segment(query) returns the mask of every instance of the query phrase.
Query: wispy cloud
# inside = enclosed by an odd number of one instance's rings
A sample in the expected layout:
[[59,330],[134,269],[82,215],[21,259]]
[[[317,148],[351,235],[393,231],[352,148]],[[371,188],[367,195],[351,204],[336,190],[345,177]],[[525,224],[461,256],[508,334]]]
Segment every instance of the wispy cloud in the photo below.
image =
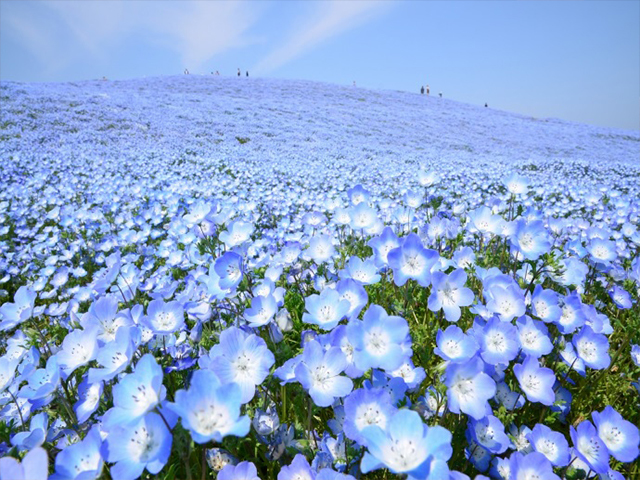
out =
[[261,60],[253,69],[259,74],[263,74],[271,72],[300,56],[328,39],[345,32],[369,21],[389,8],[390,3],[373,0],[352,1],[340,0],[319,2],[316,10],[312,12],[310,18],[295,29],[284,44],[274,50]]
[[261,9],[254,4],[246,2],[229,2],[198,1],[188,2],[170,2],[167,8],[155,11],[148,20],[150,28],[161,34],[165,34],[163,43],[179,52],[186,67],[198,67],[216,55],[230,49],[246,46],[257,41],[247,33],[259,18]]
[[168,50],[177,52],[186,67],[197,69],[217,54],[230,49],[244,46],[256,41],[248,32],[258,19],[263,8],[253,2],[229,1],[187,1],[157,2],[134,0],[102,0],[88,1],[48,0],[35,2],[19,2],[18,8],[3,8],[4,24],[11,28],[19,40],[41,62],[43,67],[51,69],[62,68],[71,61],[88,57],[108,57],[114,47],[132,35],[141,36],[150,44],[160,44]]

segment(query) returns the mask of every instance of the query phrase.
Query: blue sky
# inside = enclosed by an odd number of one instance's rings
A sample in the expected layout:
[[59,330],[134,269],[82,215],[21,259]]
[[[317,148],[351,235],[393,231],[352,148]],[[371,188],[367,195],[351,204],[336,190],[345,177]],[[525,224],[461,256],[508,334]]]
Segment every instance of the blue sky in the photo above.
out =
[[0,80],[59,81],[101,78],[117,79],[182,73],[186,66],[193,75],[218,70],[224,75],[235,75],[238,67],[254,76],[314,80],[365,87],[419,92],[420,86],[429,84],[432,94],[442,93],[448,98],[534,116],[560,118],[598,125],[640,130],[640,2],[631,0],[613,1],[383,1],[379,0],[289,1],[69,0],[1,0],[0,5]]

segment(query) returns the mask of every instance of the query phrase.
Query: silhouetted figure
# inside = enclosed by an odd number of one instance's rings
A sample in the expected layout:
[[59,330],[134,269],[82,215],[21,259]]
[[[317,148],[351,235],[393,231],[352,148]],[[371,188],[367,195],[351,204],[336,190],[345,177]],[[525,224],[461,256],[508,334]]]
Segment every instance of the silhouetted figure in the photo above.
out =
[[189,74],[189,71],[186,67],[184,70],[184,74],[187,75]]
[[241,71],[239,67],[238,69],[237,76],[240,77],[241,75]]
[[488,106],[488,105],[486,102],[484,106],[486,109]]
[[442,98],[442,94],[443,96],[442,92],[439,92],[439,97]]
[[426,87],[426,95],[429,95],[430,93],[430,88],[428,84]]
[[423,94],[424,94],[425,91],[424,86],[421,86],[421,88],[420,93]]
[[218,76],[220,75],[219,71],[217,70],[216,69],[215,75]]
[[246,77],[249,77],[249,73],[250,72],[246,71]]
[[354,88],[356,86],[356,82],[354,79],[353,84]]

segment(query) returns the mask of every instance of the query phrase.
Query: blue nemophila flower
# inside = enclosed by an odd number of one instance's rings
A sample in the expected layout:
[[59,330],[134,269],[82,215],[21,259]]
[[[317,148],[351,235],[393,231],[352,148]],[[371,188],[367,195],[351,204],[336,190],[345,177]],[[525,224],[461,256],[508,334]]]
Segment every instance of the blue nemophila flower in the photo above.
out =
[[142,320],[142,324],[158,335],[169,334],[180,330],[184,325],[184,309],[182,304],[177,301],[165,302],[159,299],[150,302],[147,308],[147,315]]
[[522,350],[526,355],[531,355],[537,358],[549,354],[553,349],[553,345],[549,336],[547,327],[543,322],[534,320],[525,315],[516,321],[517,330]]
[[619,461],[624,462],[632,462],[639,456],[639,446],[640,440],[639,429],[630,422],[626,420],[611,406],[606,406],[602,412],[592,411],[592,417],[598,431],[598,435],[603,441],[607,447],[610,454]]
[[517,392],[512,391],[509,387],[503,380],[497,383],[495,399],[501,403],[509,411],[520,408],[524,405],[526,401],[524,397]]
[[438,261],[439,255],[437,251],[424,248],[420,239],[416,234],[412,233],[403,238],[401,246],[390,251],[387,256],[389,265],[393,270],[394,283],[398,286],[403,286],[410,279],[416,280],[421,286],[425,287],[429,286],[431,279],[431,270]]
[[118,298],[112,294],[108,296],[101,297],[91,304],[86,314],[81,317],[81,324],[84,329],[96,328],[98,332],[98,338],[100,342],[105,343],[112,341],[115,337],[117,330],[122,326],[132,324],[124,315],[117,316],[118,308]]
[[98,332],[96,328],[92,328],[87,330],[75,330],[66,335],[63,341],[61,350],[56,355],[58,359],[58,364],[66,376],[68,376],[78,367],[85,365],[96,357],[98,348],[97,336]]
[[[134,345],[131,337],[132,329],[127,327],[122,327],[117,330],[115,339],[101,348],[96,357],[97,362],[104,368],[90,368],[87,376],[88,382],[94,384],[103,381],[109,381],[124,370],[129,364],[133,355],[134,349]],[[132,328],[137,329],[137,327]]]
[[[510,480],[510,461],[508,458],[494,457],[491,461],[491,465],[488,473],[492,476],[490,477],[500,480]],[[452,478],[449,480],[459,480],[456,478]],[[477,480],[486,480],[481,478]]]
[[318,228],[327,222],[326,216],[322,213],[318,211],[309,212],[304,214],[302,218],[302,223],[310,226],[314,228]]
[[593,238],[587,246],[586,249],[594,262],[608,265],[617,258],[616,244],[612,241],[605,239]]
[[210,448],[205,450],[205,455],[207,463],[211,469],[215,472],[219,471],[227,465],[235,465],[238,463],[238,459],[229,452],[221,448]]
[[506,451],[512,443],[505,432],[504,426],[496,416],[488,415],[481,420],[472,419],[468,424],[468,430],[473,440],[493,454],[500,454]]
[[98,427],[94,426],[82,441],[68,446],[58,453],[55,460],[55,472],[50,478],[50,480],[89,480],[99,478],[104,463],[100,452],[102,444],[100,433]]
[[377,269],[375,264],[373,258],[370,258],[363,260],[356,256],[351,256],[344,269],[340,271],[340,279],[352,279],[357,281],[364,285],[371,285],[379,282],[381,276],[377,273]]
[[317,476],[316,474],[315,480],[356,480],[354,476],[348,474],[344,474],[333,470],[330,468],[324,468],[319,470]]
[[16,368],[20,360],[18,359],[9,358],[8,353],[0,358],[0,393],[2,393],[5,389],[11,385],[15,377]]
[[407,474],[411,479],[424,480],[428,478],[437,479],[446,479],[448,475],[447,461],[452,454],[451,441],[451,432],[439,426],[427,427],[422,420],[417,412],[405,409],[401,409],[390,418],[386,430],[374,425],[364,428],[361,433],[365,439],[368,450],[363,457],[361,463],[361,472],[366,473],[381,468],[386,468],[394,474]]
[[517,328],[509,322],[503,321],[496,317],[489,320],[483,328],[479,321],[474,322],[474,333],[479,344],[482,358],[485,362],[491,365],[495,365],[500,363],[507,364],[517,356],[520,349]]
[[534,451],[527,437],[531,433],[531,429],[526,425],[522,425],[519,427],[513,422],[509,428],[509,432],[513,443],[517,451],[518,451],[524,454],[529,453]]
[[79,424],[83,423],[97,410],[103,390],[104,384],[102,381],[97,383],[91,384],[87,382],[89,381],[85,378],[78,387],[78,402],[75,403],[73,407],[75,413]]
[[465,413],[478,420],[483,418],[490,409],[488,402],[496,393],[496,385],[494,380],[484,372],[484,364],[480,358],[476,357],[467,362],[462,364],[451,363],[447,368],[445,372],[445,384],[448,388],[447,392],[448,404],[449,410],[454,413]]
[[273,318],[277,311],[277,303],[275,297],[270,294],[266,296],[257,295],[253,298],[251,304],[251,308],[245,310],[244,315],[245,319],[249,322],[247,325],[253,328],[263,326],[269,323]]
[[340,296],[340,300],[347,300],[350,306],[345,316],[349,319],[357,318],[361,311],[368,303],[368,295],[362,284],[352,279],[340,280],[336,285],[336,289]]
[[345,374],[352,378],[357,378],[363,375],[364,371],[358,368],[355,364],[354,354],[355,348],[348,338],[347,333],[347,325],[338,325],[330,334],[330,341],[332,345],[341,349],[344,354],[347,361],[347,365],[345,369]]
[[464,287],[467,279],[467,274],[463,269],[458,268],[449,275],[439,272],[434,272],[432,276],[432,286],[431,293],[428,300],[428,306],[429,310],[436,312],[442,309],[447,320],[451,322],[457,322],[461,315],[461,306],[470,306],[474,299],[474,294],[471,289]]
[[438,183],[441,179],[441,176],[433,170],[425,171],[427,170],[420,170],[417,175],[418,175],[418,181],[420,185],[424,187],[428,187]]
[[242,394],[240,386],[236,383],[222,384],[214,372],[207,370],[195,370],[188,390],[177,390],[174,403],[167,404],[169,408],[181,417],[183,427],[190,431],[193,440],[197,443],[206,443],[212,440],[220,443],[225,436],[231,435],[241,437],[245,436],[250,428],[250,420],[248,416],[240,416],[240,410]]
[[490,451],[471,438],[468,432],[466,432],[466,436],[469,443],[468,447],[465,450],[465,456],[474,467],[479,471],[483,472],[488,469],[492,458],[492,455]]
[[584,326],[581,331],[574,335],[572,340],[577,356],[589,367],[597,370],[606,368],[610,365],[609,347],[609,343],[607,338],[604,334],[594,333],[593,329],[589,326]]
[[494,215],[492,211],[489,207],[483,206],[468,213],[469,221],[466,227],[470,233],[490,234],[499,234],[505,224],[505,220],[499,215]]
[[566,334],[572,333],[585,324],[586,317],[580,295],[576,292],[574,292],[569,295],[560,298],[561,315],[559,319],[555,322],[561,333]]
[[297,454],[289,466],[283,466],[278,474],[277,480],[315,480],[316,474],[312,469],[304,455]]
[[475,253],[471,247],[465,246],[455,251],[453,255],[453,260],[454,264],[457,268],[461,268],[465,269],[474,265],[475,265],[475,260],[476,258]]
[[155,475],[160,472],[168,460],[171,452],[172,436],[163,419],[156,412],[151,412],[130,425],[118,425],[110,430],[103,450],[107,461],[116,463],[111,468],[111,473],[113,477],[124,480],[133,480],[140,477],[145,469],[150,473]]
[[347,326],[347,338],[354,348],[354,363],[358,369],[365,371],[371,368],[381,368],[388,371],[396,369],[403,363],[405,356],[403,345],[409,334],[409,328],[405,319],[395,316],[389,316],[381,306],[371,305],[364,315],[362,320],[352,320]]
[[198,282],[202,284],[206,289],[206,293],[208,296],[209,301],[216,300],[220,300],[224,298],[230,292],[226,289],[223,289],[220,285],[221,278],[215,270],[215,263],[212,263],[209,267],[208,275],[203,275],[198,278]]
[[405,204],[411,208],[416,209],[420,207],[424,200],[423,192],[419,191],[408,190],[403,196],[403,200]]
[[366,202],[362,202],[348,209],[351,220],[350,225],[352,229],[357,230],[367,229],[374,225],[378,219],[376,210],[368,206]]
[[498,315],[501,321],[506,322],[510,322],[513,318],[517,318],[523,315],[526,310],[524,294],[515,284],[508,285],[493,284],[485,291],[485,295],[488,299],[486,306],[488,310]]
[[399,238],[396,236],[391,227],[385,227],[379,236],[375,237],[368,241],[367,245],[372,248],[374,255],[374,263],[379,269],[388,265],[388,253],[394,249],[399,247],[401,243]]
[[226,231],[220,232],[219,237],[221,241],[225,244],[228,249],[238,246],[250,239],[250,237],[254,230],[254,226],[250,223],[237,220],[230,223]]
[[411,359],[406,356],[400,366],[393,370],[387,372],[392,377],[402,379],[410,391],[415,391],[420,385],[426,377],[426,373],[423,367],[416,367]]
[[228,464],[219,471],[217,475],[217,480],[260,480],[257,474],[256,466],[250,462],[245,461],[239,463],[236,465]]
[[11,439],[11,444],[15,446],[20,450],[30,450],[43,444],[47,435],[48,425],[48,416],[46,412],[41,412],[32,416],[29,427],[29,431],[17,432]]
[[0,331],[10,330],[21,323],[29,319],[33,315],[35,300],[37,295],[35,291],[25,286],[21,286],[15,294],[13,303],[4,303],[0,308]]
[[349,301],[340,299],[340,294],[334,289],[325,288],[319,295],[311,295],[305,299],[305,307],[308,313],[304,313],[302,318],[303,322],[317,325],[324,330],[331,330],[345,317],[349,310],[350,306]]
[[304,252],[305,256],[319,265],[328,261],[335,255],[336,251],[331,238],[327,235],[317,235],[310,239],[308,248]]
[[560,352],[561,357],[565,363],[582,376],[586,376],[586,367],[584,361],[580,358],[578,356],[572,343],[566,343],[564,347]]
[[302,360],[295,368],[295,376],[299,383],[306,389],[316,405],[322,407],[326,407],[332,404],[336,398],[343,397],[349,394],[353,387],[353,382],[347,377],[340,375],[347,366],[346,357],[338,347],[331,347],[325,352],[322,347],[315,339],[305,344]]
[[[632,344],[631,347],[631,353],[630,351],[632,361],[633,361],[636,366],[640,366],[640,345]],[[0,380],[0,391],[2,391],[2,381]],[[0,370],[0,378],[2,374]]]
[[541,220],[536,220],[528,222],[522,218],[515,221],[515,230],[510,237],[511,250],[519,260],[525,259],[528,260],[536,260],[545,253],[549,252],[551,245],[548,234]]
[[609,292],[609,296],[619,309],[628,309],[632,307],[632,300],[630,294],[625,290],[617,285],[614,285],[613,289]]
[[347,190],[347,193],[350,201],[353,205],[357,205],[363,202],[369,201],[371,195],[369,191],[364,188],[361,184],[359,184]]
[[267,376],[271,367],[274,363],[274,357],[263,339],[254,334],[250,334],[236,327],[229,327],[220,334],[220,343],[211,348],[208,362],[203,361],[207,357],[201,357],[200,366],[215,372],[223,384],[237,383],[241,390],[241,403],[247,403],[255,396],[255,386],[261,384]]
[[47,480],[48,476],[48,467],[49,461],[47,451],[40,447],[36,447],[27,453],[21,462],[11,457],[7,456],[0,458],[0,480]]
[[532,452],[526,455],[519,452],[514,452],[510,458],[510,480],[532,480],[536,479],[545,480],[561,480],[554,472],[552,464],[543,454],[536,452]]
[[597,434],[596,429],[590,421],[584,420],[578,425],[577,429],[570,425],[570,434],[574,446],[574,450],[578,458],[585,462],[591,469],[597,473],[603,474],[607,472],[609,468],[609,452],[607,447],[603,440]]
[[214,268],[219,277],[219,285],[221,289],[228,290],[226,289],[234,290],[241,282],[243,274],[242,257],[234,252],[226,252],[225,254],[218,258],[215,262]]
[[532,314],[546,323],[553,322],[557,322],[560,318],[562,314],[562,310],[558,304],[558,295],[555,291],[543,289],[542,285],[538,284],[535,288],[531,300],[531,304]]
[[439,330],[436,337],[436,342],[437,346],[433,352],[445,360],[455,363],[464,363],[471,359],[476,353],[479,347],[477,342],[473,336],[467,335],[458,327],[454,325],[450,325],[445,331]]
[[37,369],[28,376],[28,384],[20,390],[20,396],[24,398],[28,398],[31,402],[35,404],[37,400],[41,400],[47,403],[52,399],[43,400],[54,392],[60,384],[60,369],[58,365],[58,358],[52,355],[47,361],[46,368],[42,369]]
[[274,375],[281,380],[281,386],[296,381],[295,369],[302,361],[302,355],[298,355],[294,357],[287,360],[283,365],[279,367],[274,371]]
[[252,420],[252,425],[257,433],[261,436],[269,435],[275,432],[280,426],[280,422],[275,404],[271,404],[265,412],[259,408],[256,409]]
[[508,177],[503,180],[504,185],[511,194],[516,195],[521,195],[527,193],[529,188],[530,181],[525,177],[520,175],[516,172],[512,172]]
[[557,432],[542,424],[536,424],[532,431],[526,436],[535,451],[543,454],[551,463],[554,467],[562,467],[568,465],[570,460],[570,449],[567,441],[561,433]]
[[550,407],[555,401],[555,394],[553,389],[556,379],[554,372],[550,369],[545,367],[540,367],[537,357],[528,355],[522,364],[518,364],[514,365],[513,370],[521,388],[526,395],[528,400],[532,402],[539,402]]
[[362,430],[367,427],[373,425],[378,426],[385,431],[390,418],[396,410],[391,401],[391,397],[388,391],[382,388],[374,388],[372,389],[359,389],[354,391],[344,399],[344,411],[345,415],[343,427],[346,436],[362,445],[366,445],[366,440],[361,434]]
[[135,422],[162,402],[166,394],[166,388],[162,385],[163,373],[152,354],[145,354],[137,363],[133,372],[125,376],[113,388],[113,400],[114,406],[104,415],[103,422],[106,430],[116,425],[122,425]]

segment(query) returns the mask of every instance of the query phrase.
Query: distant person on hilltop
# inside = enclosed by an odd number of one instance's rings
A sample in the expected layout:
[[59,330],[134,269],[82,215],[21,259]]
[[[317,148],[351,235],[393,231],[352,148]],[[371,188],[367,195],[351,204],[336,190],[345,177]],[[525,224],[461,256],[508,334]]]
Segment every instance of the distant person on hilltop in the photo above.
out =
[[220,75],[219,71],[217,70],[216,69],[215,75],[218,76]]
[[249,73],[250,72],[246,71],[246,77],[249,77]]
[[189,74],[189,70],[186,68],[185,67],[184,74],[187,75]]
[[488,103],[485,103],[484,106],[486,109],[488,107]]
[[354,88],[356,86],[356,82],[354,79],[353,84]]
[[442,92],[439,92],[439,96],[441,99],[443,95]]
[[237,76],[240,77],[241,75],[241,71],[239,67],[238,69]]
[[429,95],[430,93],[430,88],[428,84],[426,87],[426,95]]
[[423,94],[424,94],[425,91],[424,86],[421,86],[421,88],[420,93]]

